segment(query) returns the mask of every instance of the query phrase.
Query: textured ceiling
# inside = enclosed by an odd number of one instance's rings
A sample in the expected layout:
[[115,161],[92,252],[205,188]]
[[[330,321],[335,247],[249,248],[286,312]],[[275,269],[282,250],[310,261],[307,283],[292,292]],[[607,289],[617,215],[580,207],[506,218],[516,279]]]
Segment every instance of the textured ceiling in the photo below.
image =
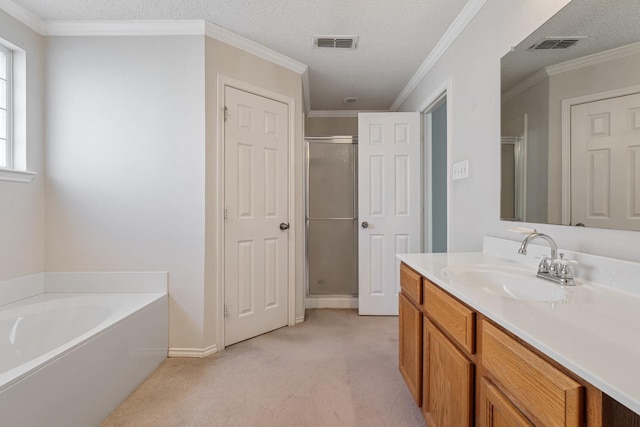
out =
[[[311,110],[384,110],[388,109],[468,1],[466,0],[168,0],[12,0],[45,20],[107,20],[194,19],[209,21],[294,59],[309,66]],[[358,49],[353,50],[333,50],[313,48],[313,35],[359,35]],[[350,95],[361,99],[358,103],[346,105],[341,101]]]
[[[640,41],[640,0],[573,0],[523,41],[502,59],[502,91],[504,92],[544,67],[573,59]],[[587,36],[575,45],[565,50],[546,50],[532,51],[527,49],[543,37],[566,37],[570,36]]]

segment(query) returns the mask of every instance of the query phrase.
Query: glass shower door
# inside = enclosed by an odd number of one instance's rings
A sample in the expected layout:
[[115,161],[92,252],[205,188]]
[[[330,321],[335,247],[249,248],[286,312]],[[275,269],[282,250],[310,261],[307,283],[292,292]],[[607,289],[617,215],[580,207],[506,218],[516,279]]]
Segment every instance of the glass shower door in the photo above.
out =
[[357,295],[358,290],[357,273],[357,185],[356,181],[357,173],[356,166],[357,149],[355,138],[346,138],[307,138],[307,254],[309,295]]

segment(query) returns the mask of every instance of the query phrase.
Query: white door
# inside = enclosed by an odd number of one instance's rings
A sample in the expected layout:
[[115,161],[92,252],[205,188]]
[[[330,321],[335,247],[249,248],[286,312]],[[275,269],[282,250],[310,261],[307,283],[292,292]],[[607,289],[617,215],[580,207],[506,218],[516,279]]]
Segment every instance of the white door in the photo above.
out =
[[571,111],[571,225],[583,225],[595,227],[634,230],[640,229],[640,93],[572,106]]
[[364,315],[398,315],[399,261],[394,257],[397,253],[420,252],[420,196],[421,192],[420,177],[420,113],[361,113],[358,117],[358,168],[359,268],[359,314]]
[[288,158],[287,154],[288,138],[288,105],[230,87],[225,87],[226,118],[224,131],[225,149],[225,252],[224,256],[225,298],[225,345],[229,345],[287,325],[288,321],[288,218]]

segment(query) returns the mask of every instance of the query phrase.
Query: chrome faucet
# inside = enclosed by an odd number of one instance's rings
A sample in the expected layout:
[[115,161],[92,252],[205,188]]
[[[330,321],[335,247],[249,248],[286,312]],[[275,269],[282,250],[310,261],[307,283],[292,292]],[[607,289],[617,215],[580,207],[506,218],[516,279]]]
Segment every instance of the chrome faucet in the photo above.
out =
[[557,257],[557,246],[555,242],[551,237],[547,235],[542,233],[535,232],[528,235],[523,241],[517,253],[525,255],[527,254],[527,248],[529,244],[532,240],[539,239],[537,238],[544,239],[549,244],[551,252],[551,261],[553,262]]
[[544,255],[538,267],[537,277],[552,281],[561,285],[571,286],[575,285],[572,269],[569,267],[569,263],[574,261],[563,260],[564,254],[560,254],[560,259],[558,260],[557,246],[554,240],[549,236],[542,233],[534,232],[525,237],[518,251],[519,254],[526,255],[528,246],[530,242],[536,239],[542,239],[546,241],[550,248],[550,260]]

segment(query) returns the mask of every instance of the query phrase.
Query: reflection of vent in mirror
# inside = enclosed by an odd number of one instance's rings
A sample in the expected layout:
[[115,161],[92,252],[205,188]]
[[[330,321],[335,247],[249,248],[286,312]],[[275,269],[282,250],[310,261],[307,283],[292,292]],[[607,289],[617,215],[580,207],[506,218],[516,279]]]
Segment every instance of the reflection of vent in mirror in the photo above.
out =
[[531,46],[528,50],[546,50],[565,49],[575,45],[580,39],[587,38],[583,36],[577,36],[575,37],[546,37],[540,40]]
[[314,36],[314,46],[321,48],[329,48],[352,49],[357,48],[358,36]]

